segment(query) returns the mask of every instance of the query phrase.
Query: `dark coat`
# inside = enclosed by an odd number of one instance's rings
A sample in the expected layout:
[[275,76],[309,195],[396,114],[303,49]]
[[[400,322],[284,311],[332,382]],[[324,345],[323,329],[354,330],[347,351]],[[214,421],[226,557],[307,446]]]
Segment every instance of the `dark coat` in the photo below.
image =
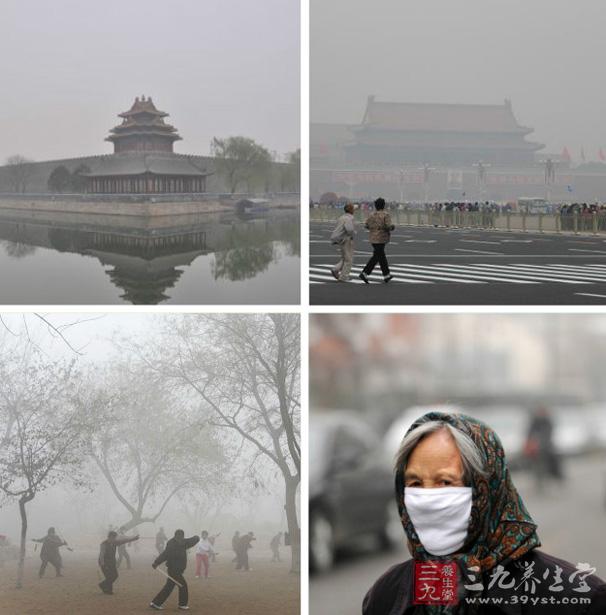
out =
[[[570,563],[534,549],[518,560],[523,565],[534,564],[534,576],[542,582],[535,584],[535,591],[524,591],[524,585],[518,589],[500,589],[497,584],[488,590],[490,573],[486,574],[483,580],[484,590],[480,597],[495,599],[492,604],[482,606],[477,610],[465,609],[460,602],[457,608],[453,608],[453,613],[477,613],[481,615],[601,615],[606,614],[606,585],[597,575],[587,576],[585,581],[591,590],[585,593],[574,591],[579,585],[578,575],[575,581],[567,582],[570,576],[577,569]],[[423,607],[413,605],[413,559],[391,568],[377,580],[365,597],[362,609],[363,615],[420,615],[424,613]],[[562,569],[561,575],[563,590],[558,592],[550,591],[549,587],[553,582],[556,566]],[[516,566],[516,562],[511,562],[504,568],[516,581],[516,586],[522,578],[522,571]],[[555,604],[551,602],[552,598],[559,601],[570,600],[591,599],[591,604]],[[535,602],[523,604],[518,600],[522,596],[527,596]],[[550,571],[547,580],[542,580],[546,570]],[[469,584],[469,579],[463,579],[463,584]],[[516,604],[503,604],[515,600]]]
[[197,535],[190,538],[178,539],[173,537],[166,544],[165,550],[158,556],[154,562],[155,567],[166,561],[167,572],[172,576],[182,575],[187,566],[187,550],[199,542],[200,538]]
[[102,542],[100,546],[100,551],[98,561],[100,568],[116,568],[116,549],[122,545],[132,541],[134,538],[126,537],[122,538],[117,538],[113,540],[107,539]]
[[34,542],[42,543],[42,546],[40,554],[40,559],[48,561],[53,561],[60,560],[59,548],[67,544],[67,543],[57,536],[50,534],[40,539],[34,539]]

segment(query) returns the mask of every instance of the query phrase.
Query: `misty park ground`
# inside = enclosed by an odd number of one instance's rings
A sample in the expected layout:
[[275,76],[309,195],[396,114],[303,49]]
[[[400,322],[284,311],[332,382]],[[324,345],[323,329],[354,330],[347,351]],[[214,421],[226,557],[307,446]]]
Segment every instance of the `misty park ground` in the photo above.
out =
[[[130,571],[121,565],[113,596],[102,594],[97,586],[100,572],[96,563],[98,552],[91,548],[83,551],[74,544],[75,552],[63,552],[64,569],[62,578],[56,578],[50,565],[43,580],[37,577],[40,560],[37,554],[30,553],[25,564],[24,588],[20,590],[15,589],[16,562],[7,562],[0,570],[0,615],[63,615],[74,613],[99,614],[150,613],[149,603],[164,583],[164,577],[150,566],[157,553],[144,546],[139,552],[129,549],[133,566]],[[210,579],[195,579],[195,556],[190,550],[185,577],[188,583],[190,612],[219,615],[264,615],[278,613],[282,615],[298,615],[300,611],[299,575],[289,573],[290,565],[289,548],[281,549],[282,562],[272,564],[270,550],[250,550],[251,571],[247,572],[236,571],[231,561],[233,554],[226,550],[218,555],[217,562],[211,565]],[[178,612],[176,589],[165,604],[165,613]]]

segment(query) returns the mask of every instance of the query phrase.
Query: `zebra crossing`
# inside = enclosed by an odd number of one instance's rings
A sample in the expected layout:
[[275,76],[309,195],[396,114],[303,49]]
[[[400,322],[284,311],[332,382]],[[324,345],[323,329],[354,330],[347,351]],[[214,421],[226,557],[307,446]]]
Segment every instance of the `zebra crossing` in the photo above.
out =
[[[573,285],[586,285],[606,283],[606,264],[582,264],[578,265],[558,264],[535,265],[531,263],[511,264],[473,263],[469,264],[435,263],[427,265],[426,264],[390,264],[390,270],[394,277],[390,283],[413,284],[434,284],[438,283],[481,284],[497,283],[523,285],[533,285],[551,283]],[[331,273],[332,264],[314,264],[309,267],[309,284],[337,283]],[[357,284],[365,284],[357,276],[362,270],[362,266],[353,266],[350,283]],[[371,282],[382,283],[383,279],[380,271],[377,267],[369,278]]]

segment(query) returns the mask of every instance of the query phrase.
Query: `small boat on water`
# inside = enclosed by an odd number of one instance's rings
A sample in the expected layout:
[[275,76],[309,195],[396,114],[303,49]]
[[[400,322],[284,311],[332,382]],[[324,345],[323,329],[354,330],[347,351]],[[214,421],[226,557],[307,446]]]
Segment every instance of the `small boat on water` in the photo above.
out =
[[256,198],[247,198],[239,200],[236,204],[236,211],[241,214],[249,214],[266,212],[270,209],[268,205],[270,199]]

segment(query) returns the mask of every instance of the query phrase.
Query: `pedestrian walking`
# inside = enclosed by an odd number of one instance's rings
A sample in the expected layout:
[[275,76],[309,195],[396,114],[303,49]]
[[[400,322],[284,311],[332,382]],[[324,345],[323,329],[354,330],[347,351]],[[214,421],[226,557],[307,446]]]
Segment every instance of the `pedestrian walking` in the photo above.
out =
[[373,254],[358,277],[368,284],[370,279],[368,279],[377,263],[380,265],[385,283],[389,282],[393,277],[390,273],[388,262],[385,253],[385,245],[389,242],[391,233],[395,228],[388,213],[385,210],[385,200],[382,198],[377,198],[374,203],[376,211],[370,215],[366,221],[365,226],[369,231],[369,239],[373,249]]
[[113,584],[118,578],[118,573],[116,559],[116,551],[119,546],[139,539],[139,535],[132,537],[125,536],[119,538],[117,532],[112,530],[108,534],[107,539],[102,542],[100,546],[100,550],[98,562],[105,578],[99,585],[100,589],[106,594],[113,594]]
[[33,542],[40,543],[42,544],[40,556],[42,562],[39,571],[39,578],[43,577],[46,568],[49,563],[55,568],[56,577],[61,577],[62,561],[61,555],[59,550],[61,546],[65,546],[68,544],[58,536],[56,534],[54,527],[50,527],[47,532],[47,535],[40,539],[33,539]]
[[543,492],[547,478],[552,478],[558,481],[563,481],[561,460],[556,448],[553,436],[554,424],[548,409],[543,406],[539,406],[532,415],[524,447],[524,452],[534,472],[537,492]]
[[176,584],[179,586],[178,597],[178,608],[181,610],[188,610],[188,586],[183,574],[187,566],[187,550],[195,545],[199,542],[200,537],[196,535],[186,539],[183,530],[179,529],[175,531],[174,537],[168,540],[165,550],[157,557],[152,566],[155,570],[161,563],[166,563],[167,575],[166,583],[159,593],[155,596],[150,604],[150,607],[157,610],[163,610],[162,604],[168,599]]
[[330,271],[337,281],[344,282],[349,281],[351,269],[353,264],[355,228],[355,223],[353,214],[354,210],[353,204],[349,203],[344,206],[345,213],[338,218],[336,226],[331,235],[331,243],[337,247],[340,257],[339,262]]

